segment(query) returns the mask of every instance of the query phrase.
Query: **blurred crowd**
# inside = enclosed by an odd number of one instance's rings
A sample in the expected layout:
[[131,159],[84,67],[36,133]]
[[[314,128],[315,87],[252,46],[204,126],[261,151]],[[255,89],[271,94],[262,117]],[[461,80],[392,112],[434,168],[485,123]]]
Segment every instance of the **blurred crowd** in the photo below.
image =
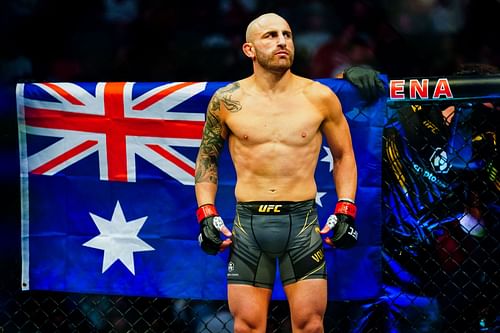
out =
[[0,5],[0,35],[2,42],[0,57],[0,82],[7,83],[27,81],[233,81],[251,73],[251,64],[240,52],[246,26],[251,19],[264,12],[273,11],[287,18],[293,29],[296,46],[295,73],[313,78],[330,78],[350,65],[367,64],[392,77],[439,75],[452,72],[461,62],[478,62],[500,65],[499,25],[495,22],[500,13],[500,2],[496,0],[401,0],[355,1],[300,0],[296,1],[270,0],[167,1],[163,0],[3,0]]

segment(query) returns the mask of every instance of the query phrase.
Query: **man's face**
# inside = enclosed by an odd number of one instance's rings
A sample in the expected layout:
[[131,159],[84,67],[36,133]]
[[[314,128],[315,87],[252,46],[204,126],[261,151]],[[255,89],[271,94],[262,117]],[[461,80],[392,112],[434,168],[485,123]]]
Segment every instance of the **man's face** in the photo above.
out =
[[270,71],[277,72],[284,72],[288,70],[293,63],[294,55],[294,47],[291,30],[287,22],[279,17],[268,17],[256,23],[252,36],[252,43],[254,47],[256,59],[257,63],[262,67]]

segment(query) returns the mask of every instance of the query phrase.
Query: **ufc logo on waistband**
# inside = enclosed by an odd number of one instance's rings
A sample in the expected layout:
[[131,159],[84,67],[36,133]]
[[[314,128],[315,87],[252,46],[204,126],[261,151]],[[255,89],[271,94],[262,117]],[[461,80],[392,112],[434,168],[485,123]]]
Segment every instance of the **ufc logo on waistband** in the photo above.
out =
[[262,213],[277,213],[281,212],[281,207],[284,205],[271,205],[263,204],[265,205],[260,205],[258,211]]

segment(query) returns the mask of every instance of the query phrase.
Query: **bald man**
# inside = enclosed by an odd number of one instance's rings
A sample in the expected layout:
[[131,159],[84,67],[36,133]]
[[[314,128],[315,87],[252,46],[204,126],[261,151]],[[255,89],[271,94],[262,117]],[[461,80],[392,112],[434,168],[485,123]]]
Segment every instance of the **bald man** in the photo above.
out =
[[[291,69],[294,57],[294,46],[291,29],[286,20],[273,12],[258,17],[248,25],[245,42],[242,47],[244,54],[253,62],[253,75],[230,84],[216,91],[208,106],[202,140],[196,162],[195,189],[198,206],[197,217],[200,224],[199,241],[202,249],[210,255],[231,247],[227,272],[229,308],[234,318],[234,332],[265,332],[268,309],[278,264],[281,279],[290,307],[293,332],[323,332],[323,319],[327,304],[327,286],[323,239],[328,244],[342,249],[356,245],[357,235],[354,222],[356,212],[355,199],[357,184],[357,172],[350,131],[338,98],[330,88],[318,82],[292,74]],[[321,231],[315,204],[317,188],[314,175],[324,135],[334,157],[333,177],[339,201]],[[226,141],[237,175],[235,194],[237,202],[232,232],[227,228],[215,207],[218,178],[218,160]]]

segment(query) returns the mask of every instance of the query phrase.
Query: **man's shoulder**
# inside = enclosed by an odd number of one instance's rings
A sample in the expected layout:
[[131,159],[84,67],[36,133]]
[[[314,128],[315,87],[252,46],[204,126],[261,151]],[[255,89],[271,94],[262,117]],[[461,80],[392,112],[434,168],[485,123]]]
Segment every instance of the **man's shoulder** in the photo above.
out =
[[333,98],[336,96],[332,89],[326,85],[318,81],[313,80],[305,78],[304,79],[304,92],[309,98],[318,99],[320,100]]
[[227,84],[226,85],[219,88],[215,91],[215,95],[222,96],[224,96],[228,94],[232,94],[236,92],[241,89],[241,85],[240,81],[235,81]]

